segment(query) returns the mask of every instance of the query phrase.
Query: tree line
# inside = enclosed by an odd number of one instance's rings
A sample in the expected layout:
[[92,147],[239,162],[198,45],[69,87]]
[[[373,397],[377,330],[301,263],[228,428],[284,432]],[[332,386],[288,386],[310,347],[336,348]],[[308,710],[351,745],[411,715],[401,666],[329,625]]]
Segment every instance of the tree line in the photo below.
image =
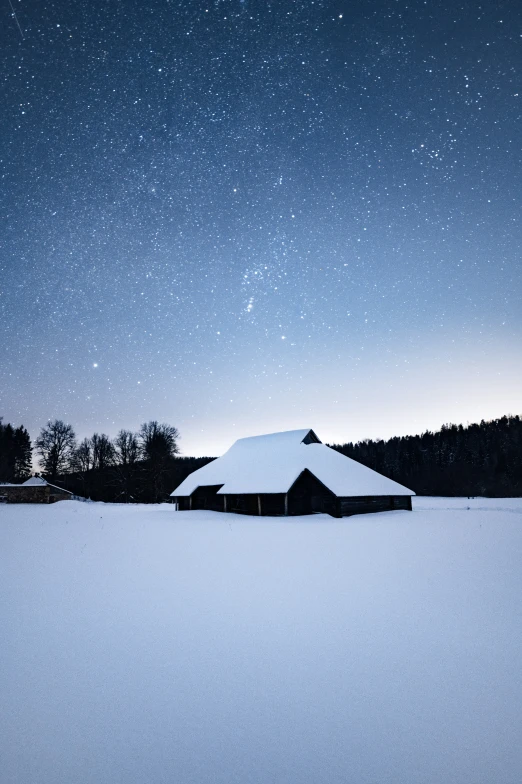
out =
[[0,481],[9,482],[17,482],[22,481],[30,475],[32,458],[32,451],[31,442],[28,431],[22,426],[15,428],[9,423],[4,425],[0,416]]
[[[427,431],[420,435],[331,445],[338,451],[414,490],[418,495],[467,496],[481,495],[493,497],[522,496],[522,420],[520,416],[505,416],[499,419],[466,426],[447,424],[436,432]],[[79,442],[71,425],[56,418],[42,428],[33,445],[43,474],[47,480],[83,497],[110,502],[161,502],[193,471],[214,459],[209,457],[179,457],[179,433],[176,427],[153,420],[143,424],[137,432],[121,429],[114,439],[103,433],[95,433]],[[31,475],[33,446],[25,426],[14,427],[0,419],[0,482],[21,482]]]
[[[111,502],[158,502],[166,500],[171,492],[189,473],[208,462],[211,458],[179,457],[179,433],[176,427],[153,420],[143,424],[137,432],[123,429],[112,439],[104,433],[97,433],[78,442],[73,426],[59,419],[55,419],[42,428],[34,443],[34,447],[44,478],[82,497]],[[31,475],[32,447],[28,432],[23,426],[15,429],[9,424],[3,425],[0,419],[0,482],[19,482]]]
[[450,424],[445,425],[437,432],[427,431],[421,435],[392,438],[388,440],[368,440],[331,446],[336,450],[381,473],[413,490],[419,495],[513,497],[522,496],[522,420],[520,416],[509,416],[466,426]]

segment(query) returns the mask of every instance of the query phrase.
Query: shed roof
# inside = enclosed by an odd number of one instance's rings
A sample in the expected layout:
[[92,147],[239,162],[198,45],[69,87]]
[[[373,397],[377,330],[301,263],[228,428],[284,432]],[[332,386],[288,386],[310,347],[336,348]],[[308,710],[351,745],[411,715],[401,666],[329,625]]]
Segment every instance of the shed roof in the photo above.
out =
[[48,486],[54,489],[67,494],[72,495],[72,492],[60,487],[54,485],[48,482],[44,479],[42,477],[34,476],[21,483],[21,486]]
[[416,495],[413,491],[322,444],[310,428],[238,439],[223,456],[195,471],[186,478],[171,495],[175,497],[191,495],[198,486],[221,485],[218,494],[255,494],[286,493],[304,470],[308,470],[338,497],[365,496]]

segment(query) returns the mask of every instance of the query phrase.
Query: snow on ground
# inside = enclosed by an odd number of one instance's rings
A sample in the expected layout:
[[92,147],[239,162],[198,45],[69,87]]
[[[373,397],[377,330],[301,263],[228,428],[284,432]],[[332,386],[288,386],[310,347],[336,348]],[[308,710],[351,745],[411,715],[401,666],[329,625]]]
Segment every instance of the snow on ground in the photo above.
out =
[[392,512],[335,520],[326,516],[260,519],[206,512],[175,512],[172,506],[128,506],[63,502],[50,506],[0,505],[0,589],[2,641],[0,647],[0,751],[2,784],[430,784],[519,784],[522,770],[521,719],[522,693],[522,499],[416,499],[414,513]]

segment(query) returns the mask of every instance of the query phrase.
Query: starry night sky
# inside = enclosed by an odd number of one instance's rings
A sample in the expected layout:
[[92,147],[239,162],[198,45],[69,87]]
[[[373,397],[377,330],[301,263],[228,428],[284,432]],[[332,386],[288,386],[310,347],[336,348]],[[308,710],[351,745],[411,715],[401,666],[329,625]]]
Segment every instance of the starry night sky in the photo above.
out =
[[220,454],[237,436],[312,426],[322,440],[338,442],[419,432],[449,422],[473,421],[522,411],[521,135],[522,10],[515,2],[386,1],[192,0],[115,1],[13,0],[14,16],[7,0],[2,7],[0,146],[2,231],[0,237],[0,416],[16,425],[25,423],[34,438],[49,417],[70,420],[79,436],[136,428],[150,418],[178,426],[184,454]]

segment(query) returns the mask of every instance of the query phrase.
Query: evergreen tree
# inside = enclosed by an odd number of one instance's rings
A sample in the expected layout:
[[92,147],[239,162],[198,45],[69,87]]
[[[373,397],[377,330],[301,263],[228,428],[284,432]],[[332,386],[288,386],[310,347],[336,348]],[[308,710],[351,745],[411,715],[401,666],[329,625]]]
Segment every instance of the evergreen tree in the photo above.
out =
[[19,482],[24,480],[30,475],[31,469],[32,452],[31,443],[28,431],[22,425],[15,429],[10,423],[3,425],[0,417],[0,481],[9,482]]
[[5,426],[0,418],[0,481],[5,482],[12,482],[14,478],[14,429],[8,422]]
[[522,495],[522,420],[520,416],[506,416],[496,420],[467,426],[446,424],[436,433],[427,431],[419,436],[396,437],[386,441],[374,441],[366,440],[355,444],[333,445],[334,449],[395,480],[422,495],[485,495],[495,497]]
[[14,482],[22,482],[30,476],[32,467],[32,449],[30,437],[28,432],[24,426],[19,426],[14,432],[13,437],[14,467]]

